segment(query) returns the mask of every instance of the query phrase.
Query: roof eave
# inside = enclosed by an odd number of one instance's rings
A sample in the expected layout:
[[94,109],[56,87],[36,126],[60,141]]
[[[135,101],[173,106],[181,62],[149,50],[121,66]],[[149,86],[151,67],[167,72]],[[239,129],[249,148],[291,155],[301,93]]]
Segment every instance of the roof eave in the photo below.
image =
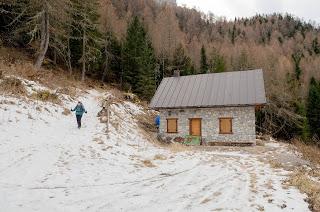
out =
[[229,105],[225,105],[203,106],[190,106],[172,107],[155,107],[149,106],[149,108],[155,110],[178,109],[199,109],[212,108],[216,108],[233,107],[246,107],[263,106],[267,104],[266,101],[265,103],[261,103],[247,104],[243,104]]

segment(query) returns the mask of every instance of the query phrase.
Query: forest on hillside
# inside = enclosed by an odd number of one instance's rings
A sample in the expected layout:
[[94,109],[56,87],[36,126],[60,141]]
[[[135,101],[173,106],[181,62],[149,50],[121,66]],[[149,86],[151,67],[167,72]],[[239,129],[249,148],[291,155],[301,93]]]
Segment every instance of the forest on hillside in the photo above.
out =
[[171,76],[174,70],[180,69],[183,75],[254,69],[263,68],[269,104],[257,113],[257,131],[286,139],[298,138],[320,144],[320,32],[318,27],[288,14],[257,15],[253,17],[237,19],[230,21],[212,14],[205,14],[196,10],[169,4],[160,4],[151,0],[93,0],[89,1],[73,0],[0,0],[0,45],[22,49],[34,57],[36,67],[41,69],[49,60],[51,64],[63,67],[71,72],[81,72],[83,81],[88,76],[105,82],[118,84],[125,90],[129,90],[137,94],[143,99],[149,100],[163,77]]

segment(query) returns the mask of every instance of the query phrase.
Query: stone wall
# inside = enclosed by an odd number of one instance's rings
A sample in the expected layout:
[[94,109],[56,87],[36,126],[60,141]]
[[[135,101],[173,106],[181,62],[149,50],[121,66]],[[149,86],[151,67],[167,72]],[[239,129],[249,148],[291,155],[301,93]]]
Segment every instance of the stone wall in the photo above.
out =
[[[237,142],[255,142],[256,135],[255,126],[255,106],[249,106],[247,107],[234,107],[212,108],[188,109],[178,109],[160,110],[160,115],[161,119],[160,124],[160,137],[168,139],[173,139],[179,137],[184,137],[189,134],[189,118],[202,118],[202,138],[204,138],[206,142],[224,142],[228,141]],[[232,123],[232,134],[219,134],[219,118],[223,118],[225,117],[229,117],[233,118]],[[178,118],[178,133],[170,134],[167,133],[167,118]]]

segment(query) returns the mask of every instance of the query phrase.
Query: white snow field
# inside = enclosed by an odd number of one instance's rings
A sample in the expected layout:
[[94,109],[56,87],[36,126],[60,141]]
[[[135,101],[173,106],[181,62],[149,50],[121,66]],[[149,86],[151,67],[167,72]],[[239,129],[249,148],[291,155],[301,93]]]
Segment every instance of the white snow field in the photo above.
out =
[[[238,151],[224,151],[216,149],[205,151],[197,149],[175,152],[150,143],[141,132],[133,116],[143,113],[140,107],[130,103],[123,103],[113,107],[111,133],[109,139],[105,134],[105,124],[100,123],[96,116],[100,109],[99,98],[104,94],[92,90],[80,97],[89,113],[83,116],[83,129],[77,129],[74,114],[66,116],[62,114],[63,107],[47,103],[20,98],[0,96],[0,212],[57,211],[113,211],[212,211],[309,211],[308,205],[304,200],[307,196],[300,193],[297,189],[283,185],[288,173],[280,169],[274,169],[259,160],[257,155]],[[64,100],[64,108],[72,108],[76,101]]]

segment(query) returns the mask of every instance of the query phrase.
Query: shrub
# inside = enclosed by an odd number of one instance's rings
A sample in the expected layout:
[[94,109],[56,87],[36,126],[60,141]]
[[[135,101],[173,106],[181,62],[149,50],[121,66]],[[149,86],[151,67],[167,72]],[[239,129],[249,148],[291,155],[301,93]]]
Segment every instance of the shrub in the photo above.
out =
[[182,143],[186,140],[184,138],[180,137],[176,137],[175,139],[174,137],[174,142],[181,143]]
[[47,90],[42,90],[38,91],[34,94],[33,95],[35,98],[41,101],[47,102],[51,102],[57,104],[61,103],[59,97],[58,99],[58,95]]
[[0,91],[1,91],[8,94],[20,95],[24,95],[27,93],[25,88],[23,84],[19,79],[12,77],[5,77],[7,78],[3,78],[0,82]]

